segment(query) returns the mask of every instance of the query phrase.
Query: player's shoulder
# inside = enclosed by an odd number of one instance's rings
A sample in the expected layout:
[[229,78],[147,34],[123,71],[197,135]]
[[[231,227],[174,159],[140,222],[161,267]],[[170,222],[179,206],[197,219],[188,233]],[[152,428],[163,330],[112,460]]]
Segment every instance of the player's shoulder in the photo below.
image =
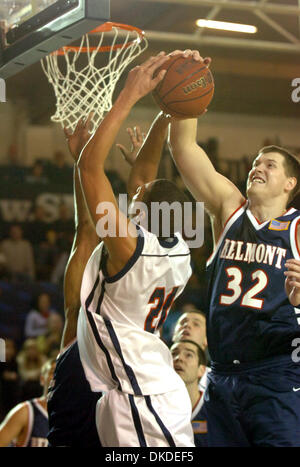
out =
[[182,237],[180,233],[176,233],[173,237],[167,238],[159,238],[154,234],[141,227],[141,233],[144,238],[144,244],[143,253],[144,255],[151,254],[161,256],[185,255],[189,255],[190,251],[187,243]]

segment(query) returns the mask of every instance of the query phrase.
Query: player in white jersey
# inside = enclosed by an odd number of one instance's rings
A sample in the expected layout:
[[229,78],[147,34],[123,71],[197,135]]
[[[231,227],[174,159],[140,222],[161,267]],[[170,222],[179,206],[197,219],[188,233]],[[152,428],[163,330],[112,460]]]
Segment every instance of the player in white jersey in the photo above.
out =
[[[193,446],[193,434],[190,424],[191,404],[184,384],[173,368],[171,354],[156,332],[164,320],[173,301],[182,291],[191,274],[189,249],[179,233],[175,233],[175,222],[171,222],[171,230],[167,237],[160,231],[157,236],[131,221],[119,211],[112,189],[103,169],[105,160],[121,125],[136,102],[152,90],[164,76],[165,71],[153,78],[155,71],[168,59],[163,53],[130,71],[124,89],[92,138],[82,152],[78,162],[82,186],[90,213],[97,230],[104,240],[94,251],[84,273],[81,292],[81,308],[78,321],[77,335],[80,353],[86,376],[93,391],[107,391],[97,406],[97,426],[102,446]],[[152,203],[164,201],[185,201],[185,196],[170,182],[166,180],[153,182],[138,188],[134,201],[144,203],[140,218],[147,219],[147,209],[150,217]]]

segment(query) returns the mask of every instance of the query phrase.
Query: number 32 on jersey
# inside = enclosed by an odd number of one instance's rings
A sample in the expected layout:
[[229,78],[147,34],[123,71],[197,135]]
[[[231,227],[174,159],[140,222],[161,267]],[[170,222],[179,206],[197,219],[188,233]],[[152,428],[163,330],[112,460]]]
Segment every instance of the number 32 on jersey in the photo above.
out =
[[237,267],[229,267],[225,270],[229,280],[227,284],[227,289],[233,293],[230,295],[222,294],[220,297],[220,304],[228,306],[232,304],[236,301],[241,297],[240,306],[261,310],[265,299],[255,297],[264,290],[268,284],[268,277],[265,271],[259,269],[255,271],[251,274],[251,278],[254,283],[252,287],[244,293],[241,286],[243,279],[243,274],[241,270]]

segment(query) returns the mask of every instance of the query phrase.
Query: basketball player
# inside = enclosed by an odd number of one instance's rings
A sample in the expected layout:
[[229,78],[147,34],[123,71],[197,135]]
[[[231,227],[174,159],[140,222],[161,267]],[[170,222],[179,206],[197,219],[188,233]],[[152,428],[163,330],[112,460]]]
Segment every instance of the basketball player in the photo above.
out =
[[207,447],[207,417],[205,407],[203,404],[204,400],[203,395],[203,391],[199,390],[199,382],[205,373],[206,365],[206,359],[205,354],[201,347],[194,341],[186,339],[181,340],[173,343],[170,350],[173,358],[174,369],[177,372],[184,382],[188,391],[192,405],[192,424],[194,435],[195,447]]
[[[164,320],[173,301],[182,291],[191,274],[189,249],[176,230],[175,222],[171,222],[171,230],[165,238],[160,224],[157,236],[130,220],[119,210],[110,185],[104,171],[104,164],[121,125],[137,101],[152,90],[164,76],[164,71],[153,77],[155,72],[168,58],[161,53],[130,72],[125,85],[114,105],[82,152],[78,162],[81,182],[87,204],[98,234],[103,238],[103,242],[94,251],[85,269],[81,290],[81,309],[79,314],[77,333],[80,354],[86,376],[93,391],[106,391],[97,406],[97,426],[102,446],[193,446],[193,435],[190,423],[191,405],[184,383],[174,370],[169,350],[157,335],[157,330]],[[138,188],[133,202],[144,202],[139,207],[139,218],[145,221],[151,213],[151,203],[165,200],[169,202],[186,200],[184,196],[171,182],[158,180]]]
[[42,366],[40,381],[44,389],[43,394],[40,398],[33,399],[19,404],[10,411],[0,426],[0,447],[5,447],[11,445],[18,447],[47,447],[48,443],[47,439],[48,429],[48,418],[46,397],[48,386],[53,376],[55,361],[53,359],[48,361]]
[[[48,396],[49,430],[48,438],[50,447],[80,447],[87,448],[101,447],[95,423],[95,410],[97,401],[101,397],[101,393],[92,391],[84,373],[80,358],[76,336],[77,332],[77,322],[80,305],[80,291],[83,272],[89,257],[99,242],[99,238],[96,233],[85,204],[80,184],[77,167],[74,166],[74,196],[75,234],[72,248],[64,277],[65,324],[60,354],[57,359],[54,377],[49,389]],[[66,131],[70,153],[79,155],[91,136],[88,131],[90,118],[86,121],[80,120],[72,136]]]
[[[300,336],[300,321],[297,316],[300,299],[300,266],[299,255],[300,233],[299,228],[300,212],[286,207],[297,191],[300,173],[298,161],[285,149],[274,146],[261,148],[248,175],[246,199],[232,182],[216,171],[206,154],[196,143],[197,119],[172,121],[170,139],[174,160],[189,189],[196,199],[204,202],[211,217],[214,241],[214,251],[207,264],[209,308],[207,319],[207,331],[209,351],[212,359],[212,370],[208,377],[209,382],[205,397],[208,420],[209,441],[211,445],[224,446],[300,446],[300,367],[291,358],[293,339]],[[198,52],[186,51],[184,55],[192,55],[195,60],[204,61]]]

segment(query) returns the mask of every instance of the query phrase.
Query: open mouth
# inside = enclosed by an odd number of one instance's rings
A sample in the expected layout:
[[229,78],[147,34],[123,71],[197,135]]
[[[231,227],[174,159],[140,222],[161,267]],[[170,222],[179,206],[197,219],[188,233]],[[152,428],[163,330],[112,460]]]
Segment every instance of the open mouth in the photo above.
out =
[[264,184],[265,183],[265,179],[264,181],[261,177],[260,177],[257,176],[253,177],[251,181],[252,181],[252,183]]

